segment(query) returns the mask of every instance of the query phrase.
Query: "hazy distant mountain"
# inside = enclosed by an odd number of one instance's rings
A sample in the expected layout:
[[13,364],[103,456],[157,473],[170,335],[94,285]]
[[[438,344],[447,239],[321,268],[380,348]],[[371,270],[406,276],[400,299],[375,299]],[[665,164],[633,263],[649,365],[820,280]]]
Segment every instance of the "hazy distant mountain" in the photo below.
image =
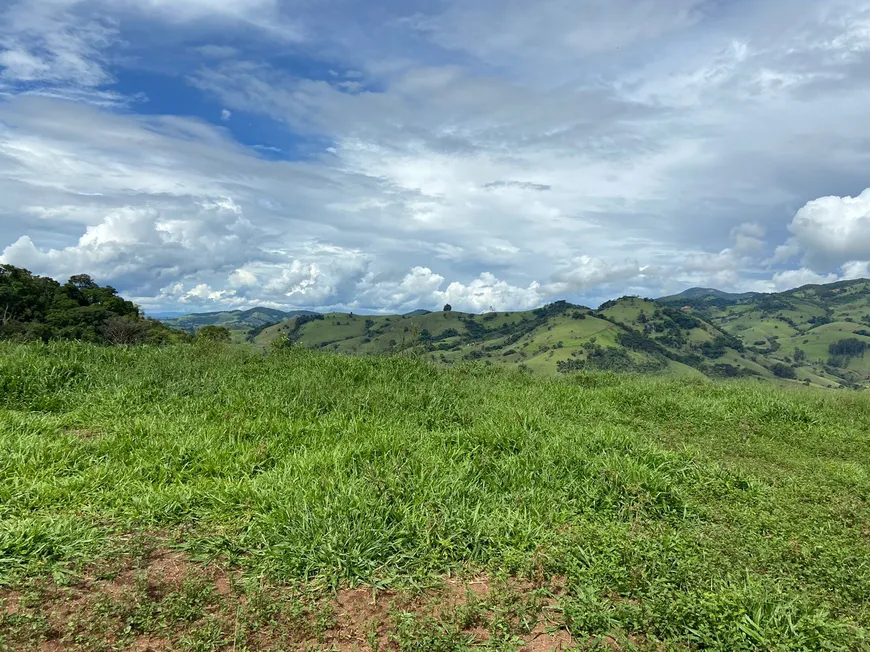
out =
[[711,288],[694,287],[677,294],[659,298],[657,301],[664,303],[673,303],[682,300],[707,300],[714,299],[737,302],[761,295],[757,292],[735,293],[731,293]]
[[207,325],[222,326],[230,330],[245,331],[281,322],[300,315],[313,315],[317,313],[309,311],[284,311],[272,308],[256,307],[250,309],[202,313],[184,314],[172,317],[158,317],[163,323],[169,326],[193,332]]

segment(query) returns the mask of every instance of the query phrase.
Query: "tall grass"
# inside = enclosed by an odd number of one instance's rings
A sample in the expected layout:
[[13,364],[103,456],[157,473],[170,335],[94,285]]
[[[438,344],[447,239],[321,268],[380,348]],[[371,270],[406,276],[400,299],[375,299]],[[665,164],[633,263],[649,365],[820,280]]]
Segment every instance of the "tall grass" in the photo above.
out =
[[184,546],[200,556],[226,556],[247,570],[285,579],[399,586],[462,570],[565,578],[564,619],[577,637],[617,631],[721,649],[854,649],[867,645],[870,596],[870,397],[857,393],[783,390],[749,382],[724,384],[593,374],[555,380],[481,367],[440,368],[414,359],[349,358],[297,349],[261,354],[243,348],[211,346],[124,349],[66,344],[0,346],[0,581],[9,583],[26,574],[53,572],[98,555],[111,539],[132,531],[165,529],[183,533]]

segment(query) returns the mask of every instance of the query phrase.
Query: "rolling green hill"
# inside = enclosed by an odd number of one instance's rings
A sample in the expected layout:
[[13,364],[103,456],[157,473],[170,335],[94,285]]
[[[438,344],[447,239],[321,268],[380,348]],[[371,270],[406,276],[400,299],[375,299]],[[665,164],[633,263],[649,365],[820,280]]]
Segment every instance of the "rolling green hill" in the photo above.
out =
[[[864,359],[863,346],[870,347],[870,279],[820,285],[810,285],[781,293],[730,293],[708,288],[692,288],[679,294],[654,300],[628,296],[604,303],[596,310],[560,301],[532,311],[476,313],[417,310],[401,315],[359,315],[348,313],[285,312],[268,308],[188,315],[162,321],[168,325],[194,332],[207,324],[228,327],[235,342],[248,341],[261,348],[288,340],[306,347],[356,355],[412,353],[446,365],[475,360],[487,365],[514,367],[546,375],[590,369],[715,378],[753,377],[781,384],[801,383],[831,388],[866,386],[870,379],[870,357]],[[840,342],[854,339],[848,355],[831,354]]]
[[159,320],[168,326],[194,333],[205,326],[220,326],[226,328],[233,334],[234,340],[241,341],[250,330],[270,325],[301,315],[316,314],[309,311],[293,311],[289,312],[270,308],[257,307],[251,309],[189,314],[171,318],[166,318]]
[[717,289],[709,288],[694,287],[686,290],[678,294],[660,298],[658,302],[671,304],[684,302],[686,300],[719,300],[734,301],[751,298],[760,294],[755,292],[741,293],[729,293]]
[[[287,341],[310,348],[323,349],[339,353],[365,355],[409,353],[449,365],[473,360],[487,365],[518,368],[545,375],[586,370],[607,370],[695,377],[725,378],[747,376],[776,380],[773,365],[778,362],[756,352],[749,352],[741,340],[700,317],[638,297],[626,297],[605,303],[596,311],[562,301],[535,310],[519,312],[495,312],[478,315],[453,311],[408,315],[374,316],[334,313],[296,318],[258,330],[250,340],[259,348]],[[827,385],[841,383],[813,376],[782,381]]]
[[691,308],[691,313],[740,339],[751,355],[762,356],[771,362],[794,366],[799,379],[830,386],[863,385],[870,379],[870,357],[866,360],[859,344],[852,355],[836,355],[831,353],[842,340],[855,340],[865,346],[870,345],[870,280],[859,279],[822,285],[808,285],[781,293],[736,295],[716,294],[678,295],[662,298],[657,302],[671,305],[682,304]]

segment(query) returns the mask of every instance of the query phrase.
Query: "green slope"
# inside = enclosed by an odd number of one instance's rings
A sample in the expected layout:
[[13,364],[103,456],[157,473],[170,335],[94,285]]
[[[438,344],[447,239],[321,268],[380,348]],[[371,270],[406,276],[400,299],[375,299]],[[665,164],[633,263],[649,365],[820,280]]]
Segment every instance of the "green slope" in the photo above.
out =
[[[752,376],[773,379],[769,368],[774,362],[757,353],[749,354],[740,341],[703,319],[655,302],[634,297],[625,297],[605,304],[597,312],[561,301],[532,311],[490,313],[478,315],[454,311],[407,315],[373,316],[333,313],[312,317],[295,318],[264,328],[253,337],[254,344],[262,348],[287,339],[306,347],[353,355],[405,354],[412,353],[448,365],[476,361],[485,365],[515,367],[547,376],[582,370],[613,370],[701,378]],[[821,384],[811,377],[810,384]]]
[[[547,375],[583,369],[605,369],[697,377],[726,378],[749,376],[780,384],[807,384],[825,387],[862,387],[870,381],[870,355],[830,361],[829,348],[844,339],[855,338],[870,345],[870,281],[862,280],[812,286],[775,294],[729,293],[701,287],[657,300],[626,297],[604,303],[597,311],[562,301],[531,311],[476,314],[419,310],[402,315],[360,315],[341,313],[292,315],[276,324],[263,323],[248,333],[248,340],[261,349],[287,337],[306,347],[353,355],[414,354],[448,365],[477,360],[486,365],[516,367]],[[234,338],[241,339],[244,326],[232,313],[221,313],[224,323],[236,318]],[[201,321],[204,316],[193,316],[188,318]],[[802,359],[794,359],[797,348]]]
[[253,329],[262,328],[302,314],[316,314],[309,311],[295,311],[289,312],[271,308],[257,307],[251,309],[189,314],[171,318],[164,318],[160,321],[168,326],[193,333],[206,326],[221,326],[231,331],[235,340],[242,340],[247,333]]
[[860,279],[824,285],[810,285],[781,293],[756,295],[727,301],[706,299],[691,303],[691,313],[706,320],[741,340],[748,350],[771,361],[794,365],[796,348],[805,359],[798,362],[797,379],[824,386],[865,386],[870,378],[870,359],[858,356],[845,360],[830,360],[830,347],[841,340],[855,338],[870,345],[870,280]]

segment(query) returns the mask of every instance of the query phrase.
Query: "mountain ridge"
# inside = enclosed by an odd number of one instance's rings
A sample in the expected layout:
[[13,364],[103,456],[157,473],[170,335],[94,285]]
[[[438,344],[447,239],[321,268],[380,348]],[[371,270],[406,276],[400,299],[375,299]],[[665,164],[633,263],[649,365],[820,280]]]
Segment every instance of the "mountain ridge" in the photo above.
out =
[[[363,315],[348,313],[329,313],[289,320],[259,329],[249,340],[256,346],[270,346],[282,341],[354,355],[413,353],[444,364],[457,364],[469,361],[512,366],[548,375],[588,370],[606,370],[716,378],[752,377],[779,383],[798,383],[827,387],[866,387],[870,381],[870,364],[864,363],[863,346],[870,347],[870,281],[859,280],[825,285],[808,285],[781,293],[727,293],[709,288],[691,288],[683,293],[654,300],[629,295],[605,302],[595,310],[561,300],[534,310],[477,314],[454,311],[408,313],[404,315]],[[858,352],[844,357],[834,352]]]

